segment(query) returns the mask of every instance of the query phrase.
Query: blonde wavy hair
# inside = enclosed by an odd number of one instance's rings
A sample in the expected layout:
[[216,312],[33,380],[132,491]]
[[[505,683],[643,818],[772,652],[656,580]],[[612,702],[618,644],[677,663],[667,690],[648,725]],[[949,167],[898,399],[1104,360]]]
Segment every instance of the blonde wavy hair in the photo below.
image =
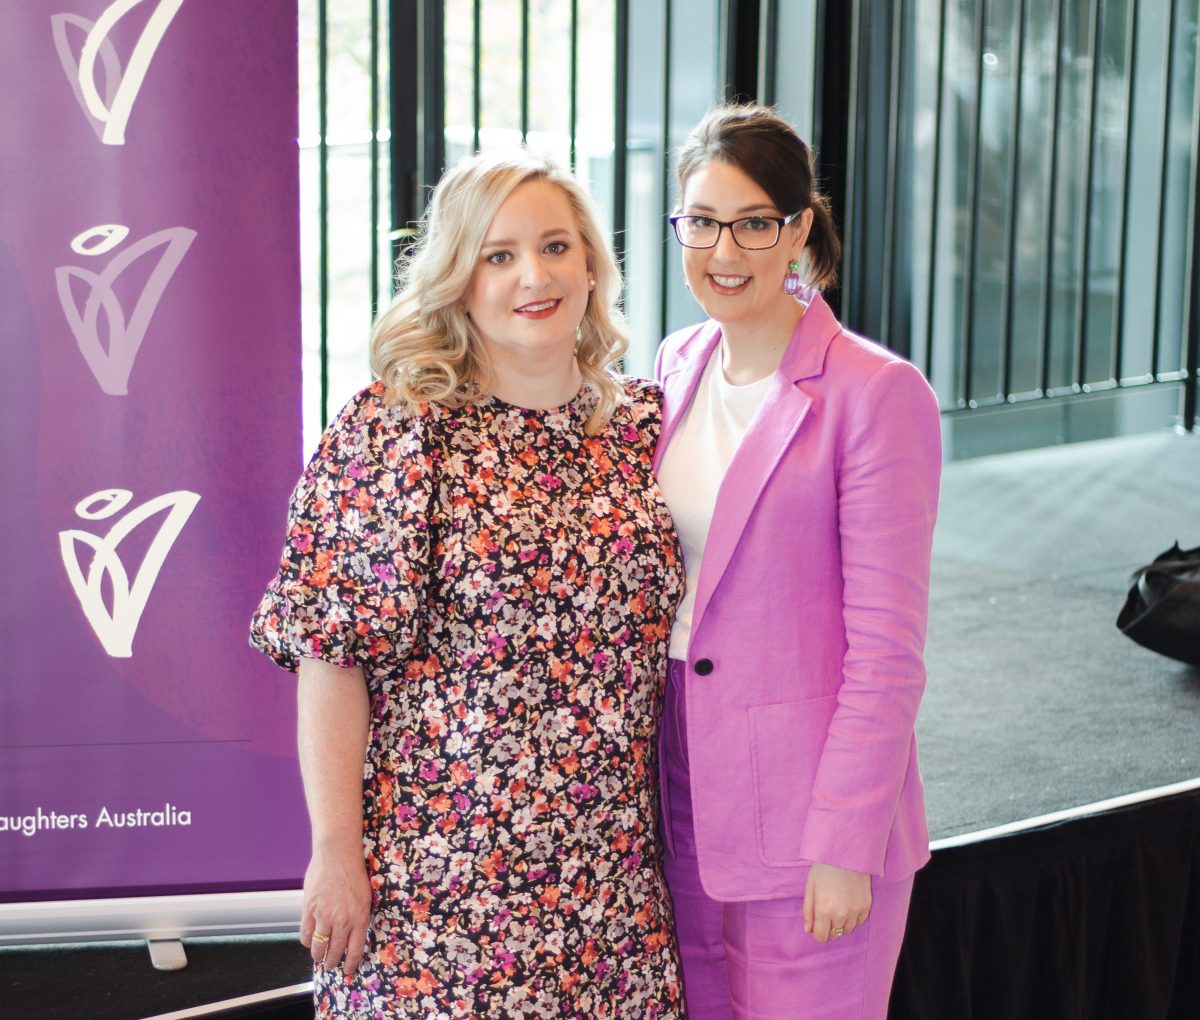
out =
[[578,182],[550,159],[524,152],[517,154],[471,156],[446,172],[435,187],[412,249],[397,264],[398,293],[375,321],[370,344],[370,368],[386,385],[385,401],[413,412],[425,401],[456,408],[490,395],[495,381],[486,349],[462,302],[471,283],[488,228],[504,201],[523,183],[544,180],[557,186],[568,200],[587,253],[588,267],[595,281],[581,323],[576,357],[583,377],[600,398],[585,427],[591,435],[601,430],[626,397],[614,370],[627,348],[624,320],[618,306],[621,289],[620,272],[604,238],[592,200]]

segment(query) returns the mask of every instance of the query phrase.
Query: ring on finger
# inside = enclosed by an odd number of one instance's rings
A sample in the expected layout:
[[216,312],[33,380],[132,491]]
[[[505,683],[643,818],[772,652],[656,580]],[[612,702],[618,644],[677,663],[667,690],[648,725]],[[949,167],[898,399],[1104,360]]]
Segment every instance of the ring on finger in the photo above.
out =
[[845,933],[844,926],[839,926],[832,929],[832,935],[834,938],[838,938],[842,937]]
[[314,932],[312,936],[312,941],[321,944],[327,943],[330,939],[330,935]]

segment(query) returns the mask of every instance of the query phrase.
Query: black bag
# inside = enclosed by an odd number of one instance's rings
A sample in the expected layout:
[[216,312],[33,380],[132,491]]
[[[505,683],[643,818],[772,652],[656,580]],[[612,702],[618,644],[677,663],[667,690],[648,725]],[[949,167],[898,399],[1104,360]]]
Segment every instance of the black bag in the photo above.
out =
[[1117,619],[1117,627],[1134,641],[1156,652],[1200,667],[1200,547],[1184,551],[1176,544],[1156,557],[1154,561],[1135,572],[1126,601]]

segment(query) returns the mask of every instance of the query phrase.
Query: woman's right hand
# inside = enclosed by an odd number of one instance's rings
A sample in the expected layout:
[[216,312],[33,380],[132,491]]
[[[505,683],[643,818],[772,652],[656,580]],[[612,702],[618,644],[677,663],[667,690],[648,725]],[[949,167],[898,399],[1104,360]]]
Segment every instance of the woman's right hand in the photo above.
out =
[[300,935],[302,943],[308,948],[315,963],[331,969],[341,961],[344,975],[354,974],[362,958],[368,930],[371,907],[371,888],[361,842],[354,846],[335,851],[315,850],[306,871],[303,888],[303,906]]

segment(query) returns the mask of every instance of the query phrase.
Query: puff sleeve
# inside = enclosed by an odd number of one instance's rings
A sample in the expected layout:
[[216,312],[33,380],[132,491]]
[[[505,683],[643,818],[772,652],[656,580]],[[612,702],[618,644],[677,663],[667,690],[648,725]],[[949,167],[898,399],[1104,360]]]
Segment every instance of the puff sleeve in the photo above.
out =
[[354,397],[324,433],[318,449],[298,483],[290,502],[286,539],[279,567],[252,619],[250,644],[294,672],[304,656],[344,667],[362,665],[368,675],[404,659],[418,638],[427,583],[433,458],[428,437],[428,414],[407,414],[384,405],[380,383]]

